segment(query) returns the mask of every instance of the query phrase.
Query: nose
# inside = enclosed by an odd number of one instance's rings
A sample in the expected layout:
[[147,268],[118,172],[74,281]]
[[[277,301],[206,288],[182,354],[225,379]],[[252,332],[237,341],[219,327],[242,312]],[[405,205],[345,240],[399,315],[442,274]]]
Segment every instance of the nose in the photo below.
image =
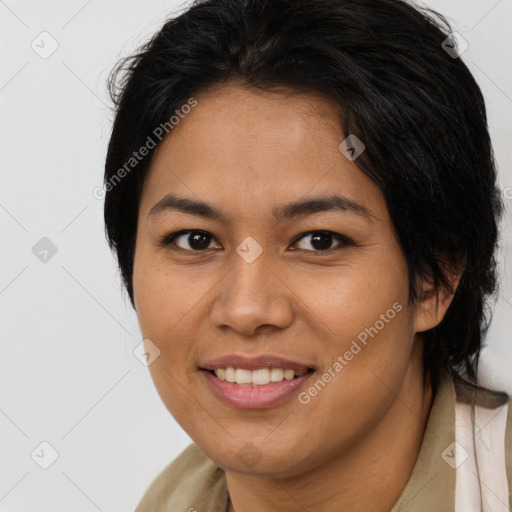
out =
[[232,268],[221,282],[218,295],[215,299],[211,312],[211,323],[217,327],[225,330],[229,328],[241,334],[248,336],[253,336],[267,330],[287,328],[293,321],[295,310],[293,303],[293,294],[287,286],[285,276],[279,274],[278,269],[270,267],[270,263],[263,255],[251,263],[245,261],[236,254]]

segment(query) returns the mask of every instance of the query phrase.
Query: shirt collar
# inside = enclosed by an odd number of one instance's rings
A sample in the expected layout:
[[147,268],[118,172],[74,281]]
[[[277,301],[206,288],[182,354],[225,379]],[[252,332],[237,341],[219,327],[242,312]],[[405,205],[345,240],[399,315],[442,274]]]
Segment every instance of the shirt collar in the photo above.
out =
[[410,477],[403,491],[391,512],[413,512],[437,510],[454,510],[455,494],[455,469],[450,465],[450,461],[455,459],[455,388],[450,375],[444,374],[441,378],[433,403],[416,463]]

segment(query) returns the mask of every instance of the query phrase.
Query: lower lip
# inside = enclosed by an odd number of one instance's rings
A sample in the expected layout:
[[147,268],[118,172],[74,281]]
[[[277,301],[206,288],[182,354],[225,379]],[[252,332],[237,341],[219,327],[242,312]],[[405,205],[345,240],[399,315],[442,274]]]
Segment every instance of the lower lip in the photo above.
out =
[[264,385],[240,385],[221,380],[207,370],[201,370],[213,392],[221,399],[228,404],[235,407],[256,409],[267,408],[281,403],[299,390],[314,372],[310,371],[303,375],[289,380],[285,380]]

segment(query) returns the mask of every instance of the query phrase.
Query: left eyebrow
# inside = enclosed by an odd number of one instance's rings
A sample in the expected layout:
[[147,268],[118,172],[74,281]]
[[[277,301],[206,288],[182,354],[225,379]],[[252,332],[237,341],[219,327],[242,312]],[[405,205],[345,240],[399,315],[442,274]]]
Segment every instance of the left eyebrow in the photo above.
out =
[[[330,195],[328,196],[320,196],[296,201],[277,207],[272,210],[273,215],[276,221],[279,221],[322,212],[334,211],[338,211],[355,214],[371,220],[373,216],[366,207],[344,196],[338,195]],[[168,194],[155,204],[149,212],[149,216],[153,216],[165,211],[178,211],[189,214],[217,220],[227,223],[227,217],[217,208],[205,202],[199,200],[179,197],[172,194]]]
[[368,209],[364,206],[342,195],[329,195],[310,198],[306,200],[293,202],[274,209],[273,214],[276,220],[279,221],[309,214],[332,211],[338,211],[355,214],[367,218],[370,222],[373,217]]

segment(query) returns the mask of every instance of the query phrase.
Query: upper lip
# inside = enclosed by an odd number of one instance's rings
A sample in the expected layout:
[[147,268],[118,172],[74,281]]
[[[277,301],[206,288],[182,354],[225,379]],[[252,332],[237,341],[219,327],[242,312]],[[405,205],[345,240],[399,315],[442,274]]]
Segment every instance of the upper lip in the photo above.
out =
[[313,369],[313,367],[289,360],[276,356],[265,354],[254,357],[233,354],[224,355],[208,361],[201,365],[201,369],[212,370],[230,367],[243,369],[254,370],[262,368],[277,368],[294,370],[297,372]]

